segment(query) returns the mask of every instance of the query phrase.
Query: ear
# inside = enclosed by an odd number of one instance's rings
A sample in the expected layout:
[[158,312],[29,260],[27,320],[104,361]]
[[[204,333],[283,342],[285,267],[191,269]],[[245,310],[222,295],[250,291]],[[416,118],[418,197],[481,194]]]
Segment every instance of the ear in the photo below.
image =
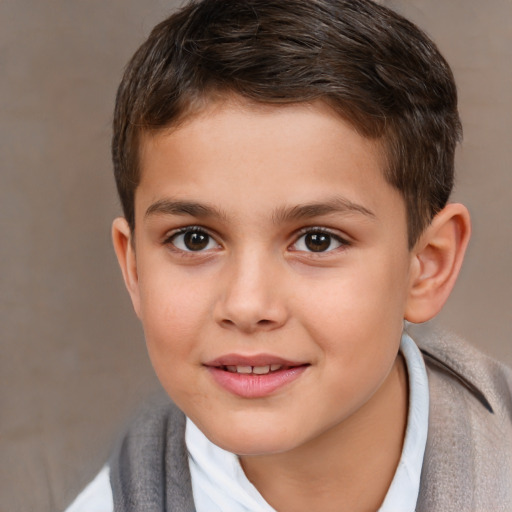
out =
[[112,227],[112,235],[113,243],[116,254],[123,276],[126,287],[130,295],[135,312],[140,318],[140,300],[139,285],[136,261],[134,243],[131,230],[125,218],[119,217],[114,220]]
[[461,267],[470,236],[471,228],[469,213],[465,206],[453,203],[448,205],[435,216],[432,222],[419,239],[412,252],[411,280],[405,315],[405,319],[411,322],[420,323],[430,320],[440,311],[447,299],[454,285]]

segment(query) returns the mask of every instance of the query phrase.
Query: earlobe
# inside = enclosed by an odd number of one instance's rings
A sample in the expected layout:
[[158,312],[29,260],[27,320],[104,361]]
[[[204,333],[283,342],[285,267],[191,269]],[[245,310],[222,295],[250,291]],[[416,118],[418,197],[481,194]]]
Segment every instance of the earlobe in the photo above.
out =
[[136,261],[135,252],[131,230],[125,218],[119,217],[114,220],[112,227],[112,238],[115,251],[122,273],[126,287],[131,297],[132,303],[136,313],[140,318],[140,309],[139,286]]
[[405,319],[411,322],[420,323],[430,320],[440,311],[447,299],[454,285],[460,270],[471,233],[469,212],[463,205],[454,203],[448,205],[435,216],[432,222],[421,236],[412,252],[411,279],[405,314]]

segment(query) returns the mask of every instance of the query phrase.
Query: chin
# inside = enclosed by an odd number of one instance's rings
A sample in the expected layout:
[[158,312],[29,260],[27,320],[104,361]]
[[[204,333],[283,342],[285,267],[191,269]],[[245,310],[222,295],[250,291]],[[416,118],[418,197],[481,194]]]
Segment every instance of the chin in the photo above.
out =
[[215,444],[225,450],[241,456],[249,456],[268,455],[285,452],[294,448],[297,443],[293,436],[288,432],[282,430],[259,426],[259,428],[252,428],[242,427],[231,424],[220,429],[202,429],[205,435]]
[[268,439],[267,437],[259,436],[253,436],[255,437],[250,439],[246,438],[231,438],[226,440],[226,442],[213,442],[225,450],[240,456],[257,456],[270,455],[285,452],[291,450],[294,446],[288,441],[282,443],[275,439]]

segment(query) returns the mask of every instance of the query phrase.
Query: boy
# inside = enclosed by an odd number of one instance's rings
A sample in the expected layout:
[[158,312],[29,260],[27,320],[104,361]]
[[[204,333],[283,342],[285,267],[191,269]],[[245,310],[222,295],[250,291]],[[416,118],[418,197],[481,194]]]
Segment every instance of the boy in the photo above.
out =
[[447,203],[453,183],[453,153],[461,132],[452,73],[433,43],[411,23],[369,0],[205,0],[190,4],[156,27],[130,62],[118,92],[114,122],[113,156],[116,180],[125,215],[113,223],[114,246],[134,308],[143,325],[150,357],[161,383],[173,402],[151,404],[129,429],[112,460],[70,510],[92,510],[93,501],[115,511],[376,511],[512,510],[512,373],[459,341],[440,338],[415,343],[403,330],[404,322],[426,322],[440,311],[454,285],[470,235],[469,215],[464,205]]

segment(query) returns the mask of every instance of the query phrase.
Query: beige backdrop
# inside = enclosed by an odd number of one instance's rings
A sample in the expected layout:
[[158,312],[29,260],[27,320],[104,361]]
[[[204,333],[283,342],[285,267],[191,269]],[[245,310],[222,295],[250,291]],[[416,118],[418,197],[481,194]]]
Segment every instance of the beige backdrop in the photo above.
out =
[[[110,122],[115,89],[126,61],[156,22],[173,9],[174,1],[155,0],[0,0],[0,109],[1,235],[0,242],[2,345],[0,367],[0,512],[61,511],[88,479],[102,466],[115,434],[138,402],[158,386],[146,358],[141,330],[133,316],[110,246],[110,221],[119,212],[111,174],[109,151]],[[486,351],[511,364],[512,280],[510,269],[512,242],[512,149],[512,2],[508,0],[395,0],[391,4],[409,16],[432,35],[453,66],[459,86],[465,141],[458,155],[458,184],[455,197],[468,205],[474,218],[474,237],[461,279],[439,323],[469,338]]]

